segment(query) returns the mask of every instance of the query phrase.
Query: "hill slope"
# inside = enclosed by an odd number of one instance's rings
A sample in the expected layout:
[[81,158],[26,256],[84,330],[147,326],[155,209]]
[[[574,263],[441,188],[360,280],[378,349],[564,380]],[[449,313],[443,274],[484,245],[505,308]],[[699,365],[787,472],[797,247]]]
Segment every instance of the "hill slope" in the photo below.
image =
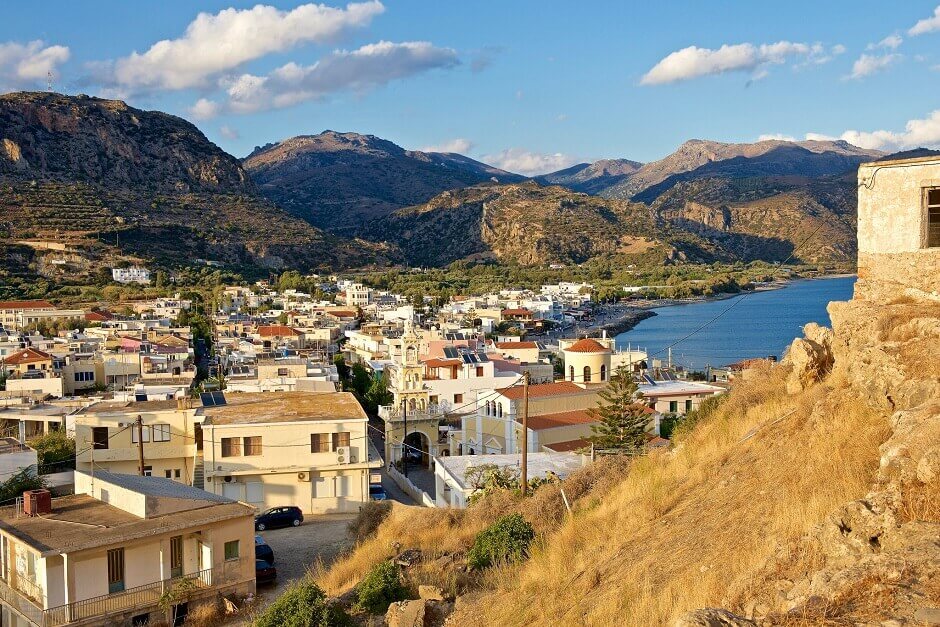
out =
[[76,246],[95,247],[106,256],[128,255],[158,260],[173,266],[196,258],[211,259],[230,264],[278,267],[289,261],[300,268],[325,264],[356,265],[370,261],[371,247],[353,246],[323,233],[260,197],[253,182],[236,159],[215,146],[192,124],[172,115],[135,109],[122,102],[81,96],[25,92],[0,95],[0,204],[5,220],[4,236],[8,239],[60,239]]
[[[740,615],[721,622],[687,622],[682,625],[819,625],[909,623],[917,611],[940,605],[940,429],[940,368],[932,357],[940,350],[940,329],[935,304],[909,302],[889,304],[855,301],[830,305],[835,333],[809,325],[806,338],[794,343],[789,361],[775,368],[754,370],[737,383],[725,402],[697,416],[698,422],[677,437],[674,448],[636,460],[630,468],[603,463],[573,476],[562,484],[574,513],[567,516],[558,485],[540,486],[528,500],[502,490],[463,511],[396,507],[376,535],[320,576],[319,581],[331,594],[341,594],[356,584],[370,566],[402,550],[418,549],[422,560],[405,571],[410,581],[437,584],[460,597],[447,625],[667,625],[696,608],[725,607]],[[461,570],[474,535],[499,516],[519,512],[537,529],[534,554],[520,565],[503,565],[477,579]]]
[[540,183],[561,185],[580,192],[595,194],[613,186],[628,178],[642,167],[642,163],[625,159],[608,159],[594,162],[577,164],[568,168],[533,178]]
[[523,177],[500,170],[458,154],[408,151],[393,143],[370,135],[326,131],[318,135],[296,137],[257,149],[243,160],[243,164],[264,194],[295,215],[316,226],[330,230],[354,233],[366,222],[383,217],[399,208],[424,202],[442,191],[464,187],[493,179],[503,182],[520,181]]

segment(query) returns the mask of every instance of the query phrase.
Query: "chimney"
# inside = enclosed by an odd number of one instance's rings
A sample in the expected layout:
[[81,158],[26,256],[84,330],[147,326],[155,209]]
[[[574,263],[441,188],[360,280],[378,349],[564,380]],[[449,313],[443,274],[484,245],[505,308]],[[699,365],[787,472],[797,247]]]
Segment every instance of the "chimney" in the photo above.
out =
[[25,514],[32,517],[52,513],[52,502],[51,493],[46,489],[38,489],[36,490],[28,490],[23,493],[23,505]]

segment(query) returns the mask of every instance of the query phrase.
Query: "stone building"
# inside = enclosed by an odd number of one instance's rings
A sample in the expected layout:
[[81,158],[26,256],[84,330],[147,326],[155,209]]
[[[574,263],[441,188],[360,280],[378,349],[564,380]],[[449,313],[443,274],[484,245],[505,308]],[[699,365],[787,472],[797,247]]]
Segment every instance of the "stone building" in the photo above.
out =
[[903,296],[920,300],[940,300],[940,156],[923,157],[866,163],[861,165],[858,172],[858,280],[855,292],[858,298],[887,302]]

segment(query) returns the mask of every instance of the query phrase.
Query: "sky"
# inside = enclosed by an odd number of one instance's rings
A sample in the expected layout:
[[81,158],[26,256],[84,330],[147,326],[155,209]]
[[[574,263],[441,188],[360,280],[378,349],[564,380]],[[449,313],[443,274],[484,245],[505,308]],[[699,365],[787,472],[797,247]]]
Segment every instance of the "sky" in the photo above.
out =
[[459,152],[518,173],[537,174],[600,158],[626,158],[647,162],[664,157],[690,138],[746,143],[763,138],[841,138],[863,147],[892,151],[920,146],[940,147],[940,5],[935,1],[818,0],[781,2],[723,1],[618,2],[385,0],[322,4],[270,0],[266,3],[176,0],[153,2],[45,0],[7,4],[0,25],[0,91],[45,90],[51,73],[53,91],[124,99],[135,107],[167,111],[192,121],[214,142],[236,156],[245,156],[257,145],[329,129],[376,135],[408,148]]

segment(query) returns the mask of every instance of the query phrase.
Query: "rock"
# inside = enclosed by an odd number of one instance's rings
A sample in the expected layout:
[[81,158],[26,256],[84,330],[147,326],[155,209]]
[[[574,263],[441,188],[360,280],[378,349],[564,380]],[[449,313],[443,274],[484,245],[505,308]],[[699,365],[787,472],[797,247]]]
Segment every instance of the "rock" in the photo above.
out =
[[441,601],[445,601],[445,594],[442,588],[438,586],[428,585],[420,585],[418,590],[420,599],[428,600]]
[[745,627],[752,626],[756,627],[756,623],[749,619],[734,614],[724,609],[707,608],[692,611],[679,618],[674,624],[674,627]]
[[411,567],[422,560],[422,552],[418,549],[408,549],[396,555],[395,563],[405,568]]
[[793,366],[787,382],[787,393],[797,393],[822,379],[831,371],[834,361],[832,351],[832,334],[830,330],[812,323],[803,328],[808,337],[795,339],[788,349],[782,363]]
[[916,476],[922,483],[927,484],[937,481],[940,477],[940,446],[934,446],[926,451],[918,463],[916,469]]
[[919,621],[925,625],[940,625],[940,608],[921,608],[916,610],[913,617],[915,621]]
[[425,622],[426,606],[424,600],[406,600],[408,601],[397,602],[390,605],[385,617],[388,627],[425,627]]

